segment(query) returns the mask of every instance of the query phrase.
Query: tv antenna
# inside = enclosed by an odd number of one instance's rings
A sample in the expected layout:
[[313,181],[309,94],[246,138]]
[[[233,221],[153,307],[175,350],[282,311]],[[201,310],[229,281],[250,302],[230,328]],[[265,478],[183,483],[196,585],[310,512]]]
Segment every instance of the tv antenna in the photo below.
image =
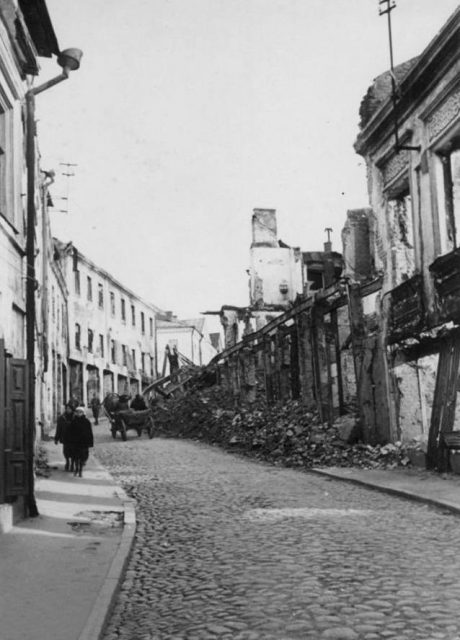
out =
[[69,213],[70,201],[70,186],[69,179],[75,176],[75,172],[74,172],[73,168],[79,165],[75,163],[58,163],[67,169],[60,173],[66,177],[66,197],[62,197],[59,199],[66,201],[67,209],[62,209],[57,211],[64,213]]
[[413,150],[420,151],[421,147],[419,146],[404,145],[400,144],[398,129],[398,103],[400,96],[395,73],[394,68],[393,41],[392,34],[391,13],[396,7],[396,0],[379,0],[379,16],[387,15],[390,59],[390,70],[392,91],[391,94],[393,105],[393,117],[395,144],[395,150],[397,154],[402,150]]

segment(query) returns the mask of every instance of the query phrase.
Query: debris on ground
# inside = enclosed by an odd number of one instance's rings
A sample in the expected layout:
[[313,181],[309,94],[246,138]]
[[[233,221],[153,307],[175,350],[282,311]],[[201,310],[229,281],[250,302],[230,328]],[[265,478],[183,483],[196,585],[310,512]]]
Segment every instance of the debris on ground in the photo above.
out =
[[286,466],[307,468],[329,466],[371,468],[392,468],[409,465],[409,459],[401,443],[370,446],[360,441],[359,419],[353,411],[338,418],[332,426],[321,421],[317,412],[308,410],[300,401],[291,400],[279,405],[268,405],[261,396],[251,408],[234,407],[234,398],[228,389],[217,386],[207,388],[187,390],[184,394],[164,401],[157,409],[156,421],[158,433],[165,436],[194,439],[217,445],[233,451]]

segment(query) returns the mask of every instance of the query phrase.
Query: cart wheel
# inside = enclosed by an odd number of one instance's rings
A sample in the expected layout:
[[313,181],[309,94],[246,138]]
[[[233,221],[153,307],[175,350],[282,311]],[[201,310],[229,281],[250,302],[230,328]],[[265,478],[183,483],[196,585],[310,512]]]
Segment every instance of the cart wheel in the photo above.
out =
[[153,418],[150,418],[147,430],[148,436],[151,440],[153,438],[154,432],[154,423]]
[[116,439],[116,429],[114,428],[111,429],[112,438],[115,439]]
[[123,441],[126,441],[127,439],[127,431],[125,423],[122,420],[121,429],[121,436]]

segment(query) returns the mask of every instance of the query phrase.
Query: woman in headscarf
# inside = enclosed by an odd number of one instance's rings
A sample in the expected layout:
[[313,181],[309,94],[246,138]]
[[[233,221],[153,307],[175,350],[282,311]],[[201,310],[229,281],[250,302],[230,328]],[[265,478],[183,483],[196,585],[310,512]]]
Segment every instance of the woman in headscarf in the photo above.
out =
[[75,409],[74,416],[68,428],[67,435],[67,440],[71,457],[74,467],[74,476],[82,477],[82,469],[89,456],[89,448],[93,447],[94,443],[92,428],[91,424],[86,415],[86,411],[84,407],[80,406]]

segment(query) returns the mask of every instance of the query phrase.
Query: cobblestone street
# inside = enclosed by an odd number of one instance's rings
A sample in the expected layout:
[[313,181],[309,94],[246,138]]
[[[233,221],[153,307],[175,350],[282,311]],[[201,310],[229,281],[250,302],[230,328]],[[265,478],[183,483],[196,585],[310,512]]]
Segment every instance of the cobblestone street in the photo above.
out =
[[185,441],[139,438],[129,431],[127,442],[111,439],[106,424],[99,429],[96,455],[137,502],[138,526],[134,552],[103,640],[307,640],[455,640],[460,637],[460,519],[431,507],[311,474],[270,466],[232,455],[211,447]]

